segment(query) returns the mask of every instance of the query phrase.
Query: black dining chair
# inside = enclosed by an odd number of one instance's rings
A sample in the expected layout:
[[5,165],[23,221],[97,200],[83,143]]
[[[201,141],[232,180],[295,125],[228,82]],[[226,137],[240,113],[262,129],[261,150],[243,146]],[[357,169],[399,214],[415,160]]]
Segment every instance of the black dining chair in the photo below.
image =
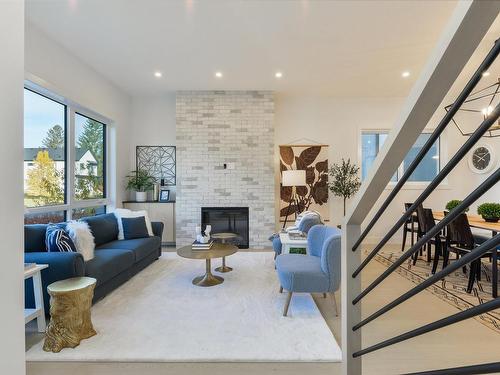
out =
[[[447,232],[445,252],[443,256],[443,268],[445,268],[449,261],[449,255],[450,251],[456,253],[458,258],[468,253],[478,246],[479,246],[475,239],[468,221],[466,214],[462,213],[447,226]],[[467,289],[467,293],[471,293],[475,281],[481,281],[481,258],[490,258],[492,254],[491,251],[470,263],[469,279]],[[466,271],[464,266],[464,272]]]
[[[419,239],[426,235],[427,233],[435,227],[435,222],[433,214],[431,209],[425,208],[421,205],[417,206],[417,210],[418,230],[419,228],[418,237]],[[441,236],[441,233],[437,233],[435,237],[428,242],[426,246],[427,248],[427,263],[431,262],[431,257],[432,245],[434,245],[434,253],[432,271],[432,275],[436,272],[440,256],[442,255],[443,249],[446,245],[446,239]],[[416,252],[413,259],[413,265],[415,265],[418,258],[418,252]]]
[[[403,235],[402,246],[401,251],[404,252],[406,246],[407,234],[411,232],[411,246],[413,246],[415,242],[415,235],[418,235],[418,221],[416,217],[417,213],[414,213],[413,215],[408,218],[403,226]],[[405,203],[404,202],[405,212],[411,207],[413,203]]]

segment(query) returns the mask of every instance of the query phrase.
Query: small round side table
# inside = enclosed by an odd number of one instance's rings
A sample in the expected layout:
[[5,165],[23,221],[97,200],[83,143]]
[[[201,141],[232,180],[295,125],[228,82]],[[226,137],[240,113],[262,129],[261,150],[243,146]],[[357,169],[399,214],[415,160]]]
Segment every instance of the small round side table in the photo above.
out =
[[96,279],[88,277],[77,277],[69,279],[61,280],[48,285],[47,290],[50,296],[50,312],[51,318],[46,330],[45,339],[43,350],[57,353],[63,349],[68,347],[73,348],[79,345],[81,340],[92,337],[97,334],[92,325],[90,310],[96,284]]
[[[211,235],[212,238],[220,240],[222,244],[226,244],[229,239],[233,239],[239,236],[235,233],[227,232],[224,232],[220,233],[216,233]],[[215,271],[222,273],[226,273],[232,271],[233,269],[232,267],[226,266],[226,257],[222,257],[222,265],[219,267],[215,268]]]

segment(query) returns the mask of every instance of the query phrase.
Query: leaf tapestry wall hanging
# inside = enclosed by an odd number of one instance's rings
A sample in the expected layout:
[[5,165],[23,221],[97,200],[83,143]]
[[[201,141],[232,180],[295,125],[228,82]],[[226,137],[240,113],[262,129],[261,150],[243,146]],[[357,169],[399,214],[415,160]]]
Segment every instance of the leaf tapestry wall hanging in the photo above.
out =
[[[306,182],[307,186],[300,186],[296,187],[296,192],[298,200],[298,206],[300,211],[310,210],[319,211],[323,220],[329,220],[328,187],[328,146],[324,145],[284,145],[279,146],[280,156],[280,175],[285,170],[306,170]],[[288,208],[292,194],[292,187],[284,186],[280,186],[280,221],[284,221]],[[290,214],[294,215],[295,206],[290,207]]]

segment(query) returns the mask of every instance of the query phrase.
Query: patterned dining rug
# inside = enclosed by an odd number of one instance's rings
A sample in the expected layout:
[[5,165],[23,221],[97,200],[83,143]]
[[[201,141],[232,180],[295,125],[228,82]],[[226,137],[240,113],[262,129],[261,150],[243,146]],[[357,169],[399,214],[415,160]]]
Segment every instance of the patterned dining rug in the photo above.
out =
[[[459,310],[466,310],[472,307],[493,299],[491,292],[491,264],[486,258],[482,263],[481,281],[474,284],[473,290],[470,294],[466,292],[468,281],[468,270],[466,275],[460,269],[438,282],[427,288],[427,290],[442,300],[454,306]],[[414,266],[411,260],[398,267],[396,272],[403,277],[409,280],[415,284],[419,284],[431,276],[432,263],[427,263],[425,259],[426,253],[419,258]],[[500,334],[500,308],[493,311],[476,316],[475,319],[484,325]],[[387,267],[391,266],[403,253],[400,250],[388,248],[381,251],[374,257],[377,261]],[[442,262],[440,261],[438,271],[442,269]],[[450,258],[453,259],[454,255],[450,253]]]

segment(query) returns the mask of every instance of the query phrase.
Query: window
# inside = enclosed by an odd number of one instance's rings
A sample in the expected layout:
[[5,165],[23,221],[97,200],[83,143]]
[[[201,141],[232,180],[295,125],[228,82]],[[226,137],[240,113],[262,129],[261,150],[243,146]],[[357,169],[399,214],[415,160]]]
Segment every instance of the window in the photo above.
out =
[[34,207],[65,204],[66,146],[66,106],[48,98],[26,89],[24,93],[25,108],[24,115],[24,201],[25,207]]
[[[361,152],[362,156],[361,164],[362,180],[366,178],[373,163],[387,137],[387,131],[362,131],[362,148]],[[439,139],[433,145],[421,162],[409,178],[408,181],[413,182],[430,182],[436,177],[440,170],[440,160]],[[391,181],[396,182],[405,172],[430,137],[430,133],[422,133],[419,137],[406,156]]]
[[[380,150],[387,137],[387,133],[381,132],[362,132],[362,164],[361,168],[362,176],[362,180],[364,181]],[[398,173],[396,172],[390,181],[396,182]]]
[[105,191],[104,164],[105,155],[104,151],[105,147],[105,125],[102,123],[80,114],[76,112],[75,119],[75,155],[80,168],[75,170],[75,196],[77,200],[101,198],[105,198]]
[[[440,155],[439,148],[439,139],[432,146],[407,181],[428,182],[432,181],[439,172],[440,168],[439,155]],[[430,137],[430,133],[422,133],[419,137],[408,153],[403,162],[403,172],[405,172],[410,165],[415,159],[421,149]]]
[[105,214],[106,212],[106,206],[96,206],[94,207],[76,208],[72,210],[72,219],[77,220],[83,217],[93,216]]
[[26,209],[25,223],[38,223],[57,222],[106,212],[106,138],[107,128],[105,122],[96,120],[80,107],[59,99],[42,89],[43,95],[29,86],[24,92],[25,107],[24,117],[24,201]]

